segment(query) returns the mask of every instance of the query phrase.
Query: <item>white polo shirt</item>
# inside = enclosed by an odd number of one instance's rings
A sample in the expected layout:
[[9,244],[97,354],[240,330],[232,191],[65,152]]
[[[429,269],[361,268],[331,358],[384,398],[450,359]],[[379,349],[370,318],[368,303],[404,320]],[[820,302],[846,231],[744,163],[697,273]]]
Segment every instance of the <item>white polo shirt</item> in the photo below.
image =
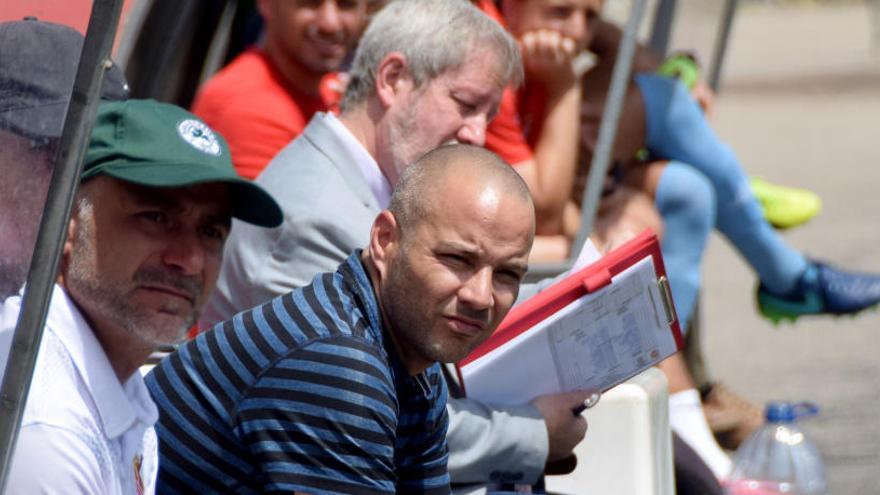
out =
[[[55,493],[125,494],[154,493],[158,463],[157,444],[154,428],[158,413],[139,373],[134,373],[124,384],[119,382],[104,351],[81,314],[62,288],[55,285],[40,349],[7,486],[8,494]],[[20,311],[21,296],[14,296],[7,299],[0,308],[0,378],[5,369],[14,328]]]

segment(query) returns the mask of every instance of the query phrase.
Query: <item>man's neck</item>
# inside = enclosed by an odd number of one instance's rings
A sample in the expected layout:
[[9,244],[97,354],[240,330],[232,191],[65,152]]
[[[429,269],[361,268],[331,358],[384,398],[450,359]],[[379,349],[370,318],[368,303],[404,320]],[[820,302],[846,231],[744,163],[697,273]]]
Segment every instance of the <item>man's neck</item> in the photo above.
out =
[[320,97],[320,87],[321,81],[325,74],[316,74],[306,70],[298,65],[295,61],[288,57],[274,44],[268,43],[262,48],[274,67],[280,74],[289,90],[291,89],[309,96],[317,98]]
[[381,172],[392,187],[396,184],[396,177],[392,180],[393,175],[389,176],[388,168],[393,166],[392,161],[388,153],[380,153],[380,142],[385,112],[377,98],[368,97],[366,101],[358,103],[353,107],[342,112],[338,117],[342,123],[375,160]]
[[127,330],[111,324],[101,324],[91,318],[85,309],[75,299],[63,281],[63,276],[59,276],[58,283],[64,289],[68,296],[90,328],[104,351],[120,383],[125,383],[138,369],[143,364],[153,351],[154,347]]
[[380,275],[369,256],[367,248],[361,253],[361,260],[370,281],[377,304],[379,308],[385,333],[391,340],[394,348],[401,362],[412,377],[423,372],[434,363],[431,362],[424,362],[424,360],[414,358],[403,348],[395,335],[394,328],[390,323],[381,300],[381,290],[379,282]]
[[376,125],[377,121],[373,119],[368,108],[370,103],[358,104],[355,108],[342,112],[338,117],[338,119],[371,156],[376,160]]
[[153,346],[132,335],[126,330],[117,328],[111,329],[102,329],[90,323],[92,328],[120,382],[125,383],[139,368],[147,359],[153,351]]

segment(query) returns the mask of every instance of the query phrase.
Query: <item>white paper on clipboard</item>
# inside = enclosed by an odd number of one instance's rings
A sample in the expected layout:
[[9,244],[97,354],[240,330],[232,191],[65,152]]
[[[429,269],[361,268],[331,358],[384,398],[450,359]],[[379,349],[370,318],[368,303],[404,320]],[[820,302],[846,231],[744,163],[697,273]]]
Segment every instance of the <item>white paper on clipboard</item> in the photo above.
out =
[[611,284],[594,293],[585,295],[569,304],[548,318],[478,359],[464,366],[460,370],[467,396],[492,404],[522,404],[540,395],[583,389],[607,390],[677,351],[676,339],[670,329],[652,259],[647,257],[613,277]]

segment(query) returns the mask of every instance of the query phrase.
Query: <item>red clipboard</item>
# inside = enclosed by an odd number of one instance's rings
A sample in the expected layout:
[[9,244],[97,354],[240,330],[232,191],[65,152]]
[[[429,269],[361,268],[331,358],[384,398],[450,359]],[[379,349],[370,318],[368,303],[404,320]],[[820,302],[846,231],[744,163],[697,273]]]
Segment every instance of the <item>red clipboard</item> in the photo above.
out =
[[673,305],[659,244],[657,238],[649,229],[643,233],[594,262],[553,285],[511,310],[493,334],[456,365],[460,381],[463,385],[460,368],[486,355],[583,296],[597,291],[610,284],[613,277],[642,260],[651,256],[663,299],[668,321],[677,349],[682,349],[683,339],[678,319]]

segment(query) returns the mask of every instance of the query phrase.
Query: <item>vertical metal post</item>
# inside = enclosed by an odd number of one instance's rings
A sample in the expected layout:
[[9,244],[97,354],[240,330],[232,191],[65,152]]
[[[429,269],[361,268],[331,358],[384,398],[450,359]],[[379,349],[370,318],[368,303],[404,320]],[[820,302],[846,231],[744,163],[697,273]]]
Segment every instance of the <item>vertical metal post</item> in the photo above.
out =
[[666,56],[668,50],[672,28],[674,22],[677,0],[660,0],[655,10],[655,16],[649,43],[651,50],[661,58]]
[[65,236],[74,195],[78,184],[87,143],[97,107],[100,87],[121,12],[122,0],[94,0],[91,15],[55,160],[55,170],[51,181],[26,284],[18,323],[14,333],[0,393],[0,493],[4,490],[33,373]]
[[582,248],[592,228],[601,195],[602,185],[608,172],[624,100],[629,86],[633,59],[635,55],[638,29],[645,14],[646,0],[634,0],[624,32],[612,75],[609,93],[605,105],[594,155],[592,160],[582,201],[581,224],[572,248],[572,262]]
[[738,0],[726,0],[721,21],[721,29],[716,36],[709,76],[709,85],[715,93],[719,92],[721,73],[728,45],[731,30],[736,11]]
[[214,35],[210,41],[198,82],[199,87],[217,72],[224,65],[224,61],[230,46],[231,31],[239,6],[239,1],[226,1],[219,19]]

